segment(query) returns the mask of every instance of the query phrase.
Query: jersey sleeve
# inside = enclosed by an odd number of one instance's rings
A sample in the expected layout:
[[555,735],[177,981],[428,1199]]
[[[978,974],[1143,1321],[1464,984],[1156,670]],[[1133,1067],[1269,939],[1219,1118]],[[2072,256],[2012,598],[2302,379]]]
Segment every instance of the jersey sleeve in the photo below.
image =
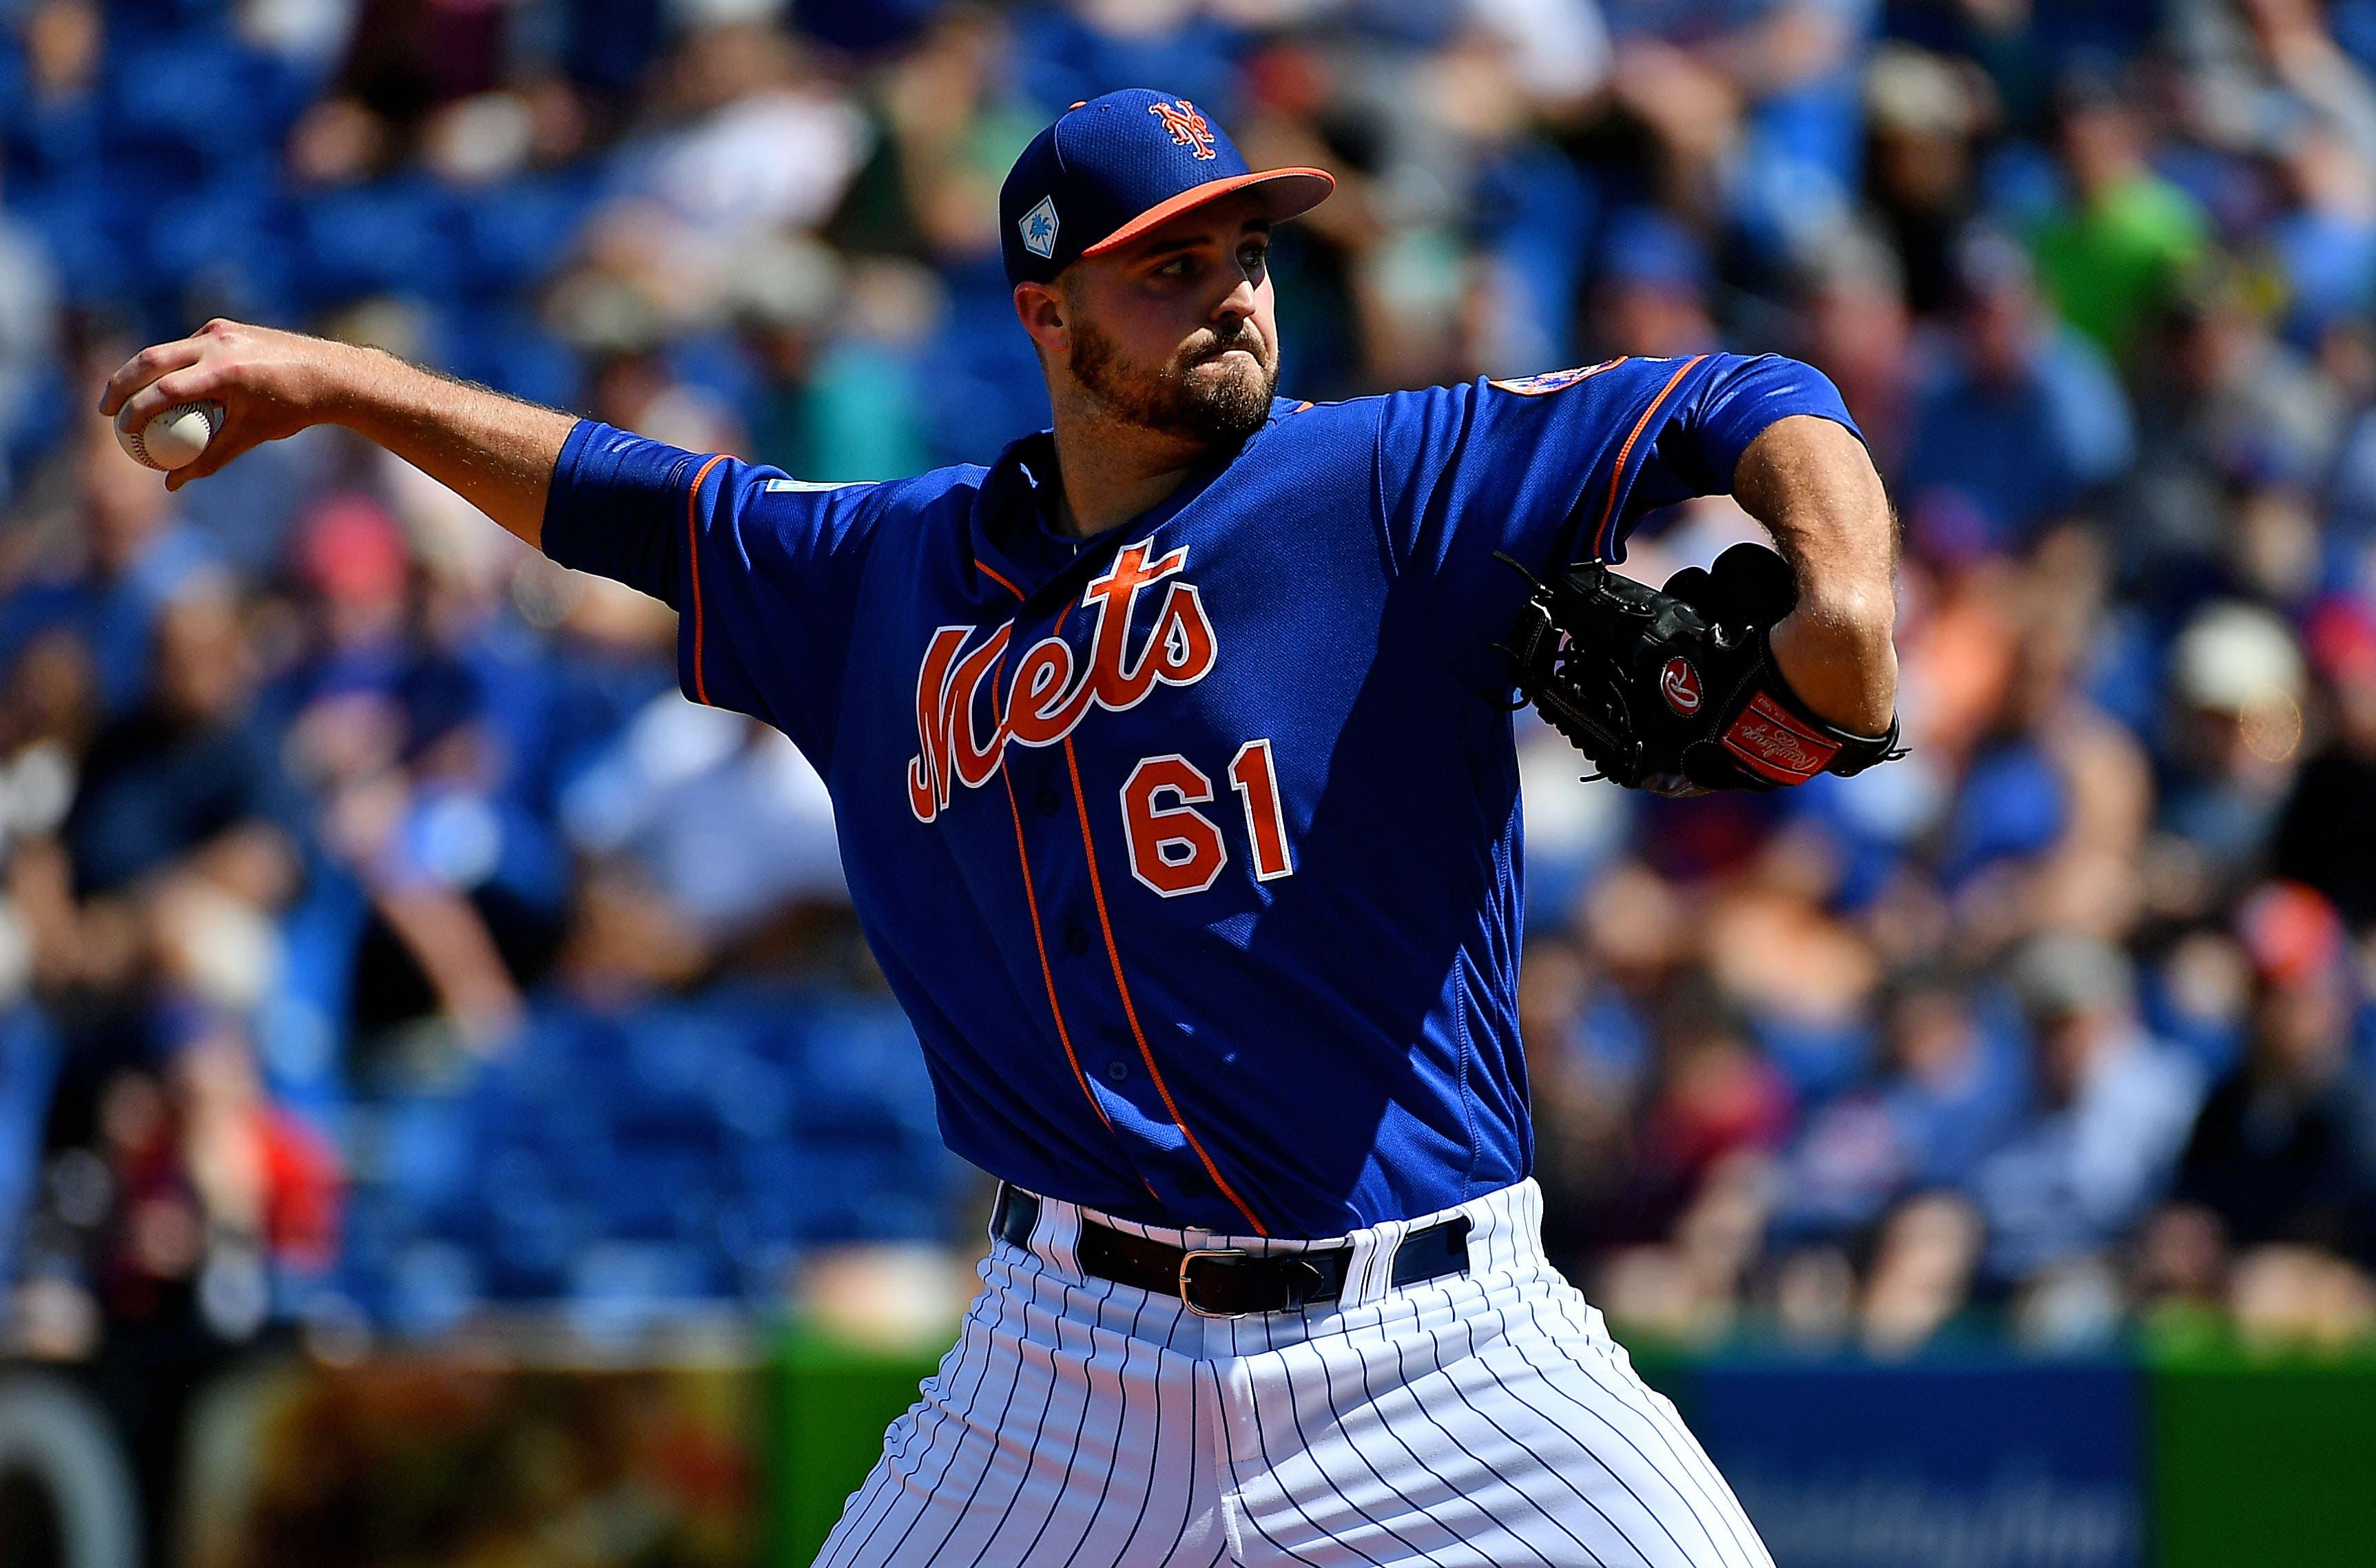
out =
[[545,554],[563,565],[611,577],[660,599],[679,611],[678,657],[681,689],[694,701],[752,715],[787,732],[822,771],[830,752],[857,581],[879,516],[880,484],[813,485],[731,457],[693,453],[584,420],[565,441],[549,493],[541,541]]
[[1429,389],[1387,398],[1378,435],[1378,491],[1388,551],[1398,575],[1431,600],[1429,621],[1464,647],[1498,641],[1525,594],[1524,578],[1495,556],[1504,553],[1540,577],[1581,558],[1620,562],[1630,529],[1644,514],[1693,496],[1729,491],[1741,453],[1774,422],[1798,413],[1827,417],[1861,436],[1830,380],[1807,365],[1781,357],[1713,353],[1677,359],[1628,359],[1550,374]]

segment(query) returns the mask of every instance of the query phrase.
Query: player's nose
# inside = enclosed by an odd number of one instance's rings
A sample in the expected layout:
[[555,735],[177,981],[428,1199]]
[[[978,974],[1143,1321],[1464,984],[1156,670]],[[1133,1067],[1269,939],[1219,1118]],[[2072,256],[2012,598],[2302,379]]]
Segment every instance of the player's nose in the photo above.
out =
[[1248,318],[1254,313],[1256,303],[1255,286],[1252,279],[1241,277],[1234,287],[1217,303],[1212,314],[1212,319],[1217,324]]

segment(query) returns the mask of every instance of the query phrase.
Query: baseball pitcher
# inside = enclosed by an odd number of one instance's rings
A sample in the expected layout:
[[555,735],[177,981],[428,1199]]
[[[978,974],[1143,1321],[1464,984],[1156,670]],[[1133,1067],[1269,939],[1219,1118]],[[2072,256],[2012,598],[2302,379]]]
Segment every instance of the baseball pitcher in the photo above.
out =
[[[692,453],[446,380],[378,352],[223,322],[137,355],[111,381],[101,407],[129,425],[191,399],[222,403],[224,427],[177,485],[311,423],[342,423],[419,466],[560,563],[626,582],[676,607],[683,692],[780,727],[828,780],[856,912],[927,1053],[947,1144],[1002,1180],[980,1298],[824,1550],[825,1568],[1264,1564],[1769,1568],[1765,1549],[1705,1455],[1541,1250],[1517,999],[1522,849],[1511,695],[1529,699],[1620,783],[1672,792],[1784,787],[1883,760],[1894,744],[1893,525],[1881,483],[1833,386],[1799,362],[1712,352],[1316,405],[1278,398],[1270,231],[1325,199],[1333,181],[1318,169],[1253,170],[1192,101],[1135,89],[1075,105],[1029,144],[1004,184],[1001,221],[1015,311],[1044,369],[1054,422],[996,458],[888,482],[822,486],[725,456]],[[1775,538],[1654,589],[1607,572],[1639,515],[1683,497],[1729,490]]]

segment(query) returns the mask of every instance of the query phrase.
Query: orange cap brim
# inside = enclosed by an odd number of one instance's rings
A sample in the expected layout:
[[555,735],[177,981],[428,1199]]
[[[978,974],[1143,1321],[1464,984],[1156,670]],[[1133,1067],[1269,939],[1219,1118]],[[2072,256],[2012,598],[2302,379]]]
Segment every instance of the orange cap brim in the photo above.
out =
[[1225,177],[1191,187],[1142,212],[1111,234],[1082,250],[1085,256],[1099,255],[1123,247],[1184,212],[1239,191],[1258,191],[1264,197],[1268,219],[1276,223],[1300,216],[1320,204],[1335,189],[1334,176],[1317,168],[1289,167]]

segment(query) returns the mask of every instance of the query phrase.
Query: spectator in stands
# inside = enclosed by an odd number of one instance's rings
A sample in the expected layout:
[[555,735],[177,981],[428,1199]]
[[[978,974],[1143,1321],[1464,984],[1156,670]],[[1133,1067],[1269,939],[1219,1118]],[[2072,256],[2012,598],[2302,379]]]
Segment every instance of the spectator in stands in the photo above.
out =
[[1623,1205],[1652,1235],[1672,1229],[1735,1155],[1764,1157],[1780,1149],[1796,1112],[1788,1081],[1757,1050],[1739,1024],[1704,995],[1686,995],[1676,999],[1662,1024],[1660,1078],[1644,1111],[1634,1184]]
[[152,692],[148,701],[97,734],[81,764],[81,783],[63,830],[78,893],[85,898],[132,892],[137,883],[164,873],[193,873],[260,908],[278,909],[293,893],[298,870],[292,836],[295,814],[273,740],[254,711],[251,656],[239,607],[221,580],[200,577],[166,606],[159,623]]
[[[639,983],[679,984],[764,937],[769,925],[819,904],[845,904],[829,797],[814,769],[779,733],[751,720],[696,707],[673,695],[656,699],[623,733],[616,747],[578,777],[562,804],[564,826],[588,861],[573,969],[582,990],[636,991]],[[771,968],[800,961],[798,945],[768,949]]]
[[1797,270],[1798,302],[1808,333],[1803,356],[1834,380],[1883,472],[1895,475],[1903,459],[1914,412],[1909,318],[1902,265],[1894,250],[1869,231],[1850,227],[1819,243]]
[[279,937],[272,923],[298,889],[296,815],[273,742],[252,706],[250,656],[239,612],[218,579],[201,579],[166,609],[159,626],[154,691],[142,706],[99,731],[78,763],[79,783],[60,830],[63,856],[29,855],[18,887],[34,931],[43,980],[62,989],[68,1045],[53,1128],[71,1134],[89,1119],[101,1087],[119,1067],[137,1071],[160,1050],[160,999],[172,993],[243,1009],[262,1004],[278,965]]
[[1776,1225],[1783,1234],[1852,1239],[1875,1224],[1888,1208],[1913,1192],[1966,1187],[1982,1156],[2006,1140],[2020,1111],[2025,1077],[2012,1043],[1983,1026],[1961,989],[1935,971],[1914,971],[1901,978],[1884,1006],[1886,1059],[1879,1073],[1815,1112],[1776,1178]]
[[2352,989],[2345,930],[2323,897],[2296,885],[2272,884],[2246,903],[2242,918],[2246,944],[2255,961],[2257,984],[2247,1059],[2213,1090],[2194,1125],[2180,1169],[2176,1197],[2217,1218],[2229,1247],[2241,1251],[2275,1243],[2305,1245],[2376,1267],[2376,1094],[2352,1066],[2350,1032]]
[[105,53],[106,29],[101,6],[87,0],[43,0],[15,14],[22,17],[23,72],[21,96],[8,107],[8,137],[24,156],[19,167],[30,176],[23,190],[49,197],[65,209],[54,214],[72,241],[89,241],[98,191],[73,188],[94,174],[100,151],[101,124],[98,87]]
[[[337,1159],[317,1133],[272,1101],[262,1084],[252,1043],[236,1019],[210,1012],[193,1019],[171,1063],[168,1084],[186,1177],[203,1213],[211,1249],[238,1253],[237,1268],[256,1267],[253,1280],[221,1281],[198,1303],[219,1333],[234,1339],[261,1327],[280,1277],[318,1277],[336,1256],[340,1179]],[[253,1290],[244,1301],[232,1294]]]
[[2323,6],[2309,0],[2243,0],[2235,7],[2236,20],[2216,35],[2216,62],[2209,70],[2229,77],[2219,85],[2313,110],[2332,123],[2337,134],[2364,155],[2376,157],[2376,85],[2370,81],[2370,62],[2353,59],[2334,36],[2334,19],[2321,12],[2345,8]]
[[2331,900],[2355,931],[2364,933],[2376,922],[2376,814],[2367,808],[2376,798],[2376,612],[2358,599],[2338,596],[2323,606],[2311,622],[2309,642],[2326,700],[2318,728],[2327,737],[2322,749],[2304,763],[2277,826],[2271,864],[2276,875],[2315,889]]
[[2293,784],[2308,694],[2301,654],[2289,629],[2275,615],[2253,606],[2232,602],[2210,605],[2189,624],[2171,650],[2172,732],[2166,742],[2159,827],[2183,842],[2196,873],[2218,896],[2231,896],[2263,861]]
[[2239,482],[2316,484],[2329,472],[2342,437],[2344,411],[2336,392],[2299,353],[2274,337],[2263,306],[2251,296],[2249,279],[2231,263],[2210,259],[2179,281],[2174,296],[2137,350],[2135,369],[2141,433],[2134,474],[2124,499],[2121,540],[2125,573],[2152,578],[2148,597],[2183,601],[2220,577],[2227,560],[2231,497]]
[[2137,1016],[2131,963],[2119,950],[2092,938],[2048,933],[2033,940],[2015,960],[2013,980],[2033,1038],[2033,1109],[2005,1145],[1985,1158],[1972,1183],[1988,1230],[1983,1268],[2003,1285],[2031,1281],[2046,1270],[2099,1259],[2109,1253],[2165,1192],[2203,1092],[2191,1062],[2149,1036]]
[[2363,318],[2329,335],[2330,346],[2346,349],[2361,368],[2356,385],[2342,388],[2358,410],[2350,418],[2325,493],[2331,511],[2331,526],[2340,540],[2358,545],[2376,537],[2376,399],[2371,399],[2370,372],[2376,370],[2376,344],[2370,344],[2376,327]]
[[263,1092],[245,1032],[228,1016],[196,1012],[171,1019],[164,1060],[115,1072],[100,1095],[94,1148],[65,1151],[51,1169],[40,1271],[52,1297],[42,1309],[50,1320],[88,1322],[95,1386],[117,1421],[140,1479],[146,1530],[161,1563],[174,1539],[186,1420],[212,1374],[267,1328],[289,1283],[318,1277],[334,1254],[339,1207],[338,1162],[319,1135],[272,1104]]
[[945,8],[889,69],[880,89],[879,113],[887,129],[895,184],[888,191],[864,193],[861,211],[846,215],[843,226],[872,247],[915,244],[926,255],[961,261],[996,253],[996,195],[1010,156],[1036,133],[1039,120],[1024,107],[1013,72],[1015,42],[1009,22],[991,11],[963,6]]
[[1867,47],[1878,8],[1863,0],[1756,0],[1744,6],[1697,0],[1603,0],[1617,54],[1610,81],[1617,101],[1655,134],[1665,160],[1669,206],[1714,209],[1719,202],[1752,244],[1770,257],[1787,257],[1792,247],[1842,220],[1847,211],[1858,171],[1858,66]]
[[1867,194],[1906,273],[1906,303],[1926,319],[1948,306],[1954,297],[1955,249],[1975,211],[1979,134],[1994,123],[1999,113],[1991,85],[1972,62],[1932,53],[1901,42],[1883,44],[1874,53],[1865,81],[1870,148]]
[[1858,1312],[1859,1338],[1868,1351],[1880,1356],[1902,1355],[1919,1349],[1945,1331],[1971,1307],[1974,1279],[1984,1237],[1984,1223],[1968,1200],[1956,1193],[1942,1191],[1919,1194],[1895,1209],[1880,1229]]
[[41,635],[26,647],[10,667],[0,706],[0,853],[12,862],[25,849],[52,842],[77,794],[77,767],[98,718],[93,675],[85,646],[70,631],[57,629]]
[[1955,921],[1954,940],[1967,952],[1999,956],[2028,933],[2057,927],[2110,937],[2124,934],[2134,918],[2137,873],[2154,801],[2149,759],[2133,735],[2089,702],[2075,673],[2089,654],[2097,572],[2084,536],[2066,529],[2048,538],[2011,576],[1981,578],[2003,594],[2013,640],[2002,651],[2002,677],[1972,694],[1994,701],[1993,708],[1978,711],[1969,751],[1930,859]]
[[1688,355],[1713,348],[1717,336],[1705,299],[1710,283],[1708,262],[1700,242],[1677,221],[1653,210],[1634,209],[1614,217],[1604,246],[1594,315],[1600,347],[1610,355]]
[[1978,530],[1983,550],[2018,549],[2048,523],[2083,508],[2128,470],[2134,443],[2127,401],[2099,350],[2054,320],[2041,308],[2030,264],[2017,248],[2001,235],[1978,231],[1957,249],[1958,305],[1953,346],[1919,397],[1899,484],[1917,547],[1928,548],[1942,527]]
[[0,600],[0,663],[12,661],[33,636],[56,626],[80,638],[95,664],[101,704],[108,711],[122,712],[139,700],[154,666],[152,641],[161,610],[207,563],[205,552],[174,517],[172,504],[154,476],[120,450],[104,421],[90,420],[78,424],[78,514],[52,558],[39,563]]
[[[54,424],[53,410],[43,403],[62,400],[56,379],[60,349],[59,292],[53,264],[39,233],[0,208],[0,504],[12,496],[18,460],[29,455],[30,438],[48,434]],[[0,198],[6,196],[5,174],[0,174]]]
[[2202,254],[2205,241],[2204,218],[2192,199],[2154,172],[2146,159],[2147,129],[2118,79],[2085,70],[2061,84],[2056,137],[2068,187],[2063,207],[2038,232],[2034,244],[2045,290],[2061,315],[2115,360],[2125,357],[2140,330],[2161,305],[2182,270]]
[[871,148],[873,129],[844,89],[811,60],[795,39],[780,29],[722,16],[684,38],[668,77],[669,99],[678,120],[632,163],[627,193],[667,226],[658,239],[669,248],[671,263],[691,275],[682,279],[687,305],[719,299],[747,243],[771,232],[813,230],[829,219]]
[[[2326,115],[2313,115],[2293,132],[2280,160],[2291,208],[2272,223],[2268,241],[2287,291],[2285,335],[2297,347],[2314,349],[2333,327],[2366,310],[2376,291],[2376,146],[2357,146],[2347,133]],[[2376,118],[2367,128],[2376,134]]]
[[1621,1201],[1634,1164],[1634,1119],[1648,1048],[1646,1033],[1624,995],[1590,964],[1576,944],[1542,938],[1528,945],[1519,1003],[1532,1092],[1538,1109],[1536,1174],[1549,1196],[1545,1217],[1546,1245],[1553,1257],[1580,1267],[1623,1222]]

